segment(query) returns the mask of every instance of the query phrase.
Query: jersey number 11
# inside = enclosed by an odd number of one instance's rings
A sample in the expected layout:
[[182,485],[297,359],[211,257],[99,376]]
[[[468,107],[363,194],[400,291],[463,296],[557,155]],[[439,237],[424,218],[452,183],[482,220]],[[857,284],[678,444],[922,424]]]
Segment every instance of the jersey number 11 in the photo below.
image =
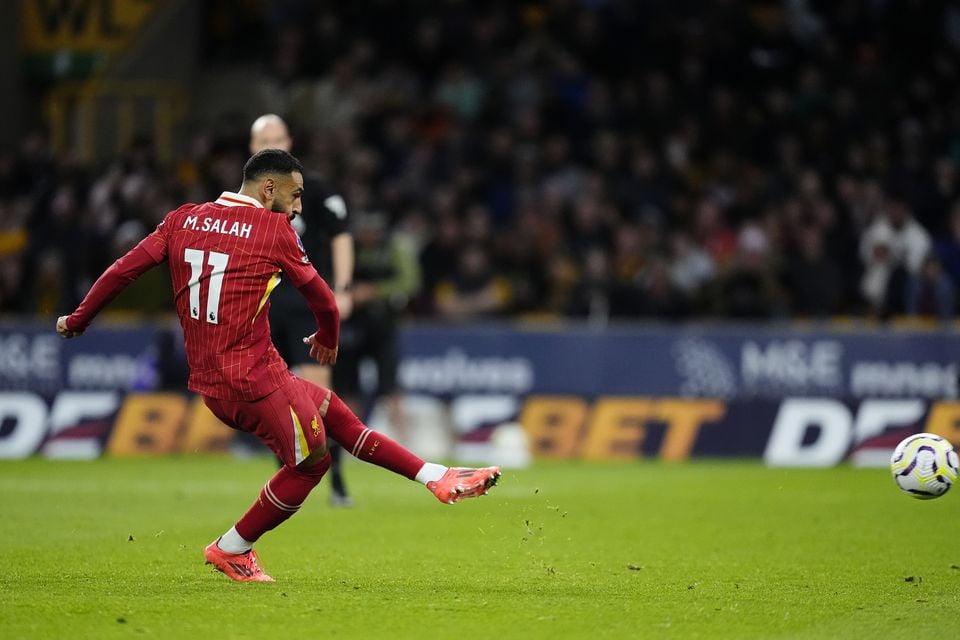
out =
[[209,264],[212,268],[209,278],[209,284],[206,307],[204,318],[209,323],[218,324],[219,306],[224,276],[229,259],[229,255],[212,251],[208,254],[201,250],[186,248],[184,252],[184,258],[191,268],[191,275],[188,282],[189,292],[190,318],[199,320],[201,316],[200,301],[200,280],[205,264]]

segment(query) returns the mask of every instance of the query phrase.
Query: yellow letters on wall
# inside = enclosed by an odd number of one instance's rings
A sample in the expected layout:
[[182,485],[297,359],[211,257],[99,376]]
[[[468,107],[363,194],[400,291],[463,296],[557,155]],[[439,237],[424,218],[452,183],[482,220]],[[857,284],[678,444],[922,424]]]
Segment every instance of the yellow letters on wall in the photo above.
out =
[[150,455],[172,453],[177,451],[187,403],[186,398],[180,393],[131,393],[126,396],[115,423],[107,448],[109,454],[117,456]]

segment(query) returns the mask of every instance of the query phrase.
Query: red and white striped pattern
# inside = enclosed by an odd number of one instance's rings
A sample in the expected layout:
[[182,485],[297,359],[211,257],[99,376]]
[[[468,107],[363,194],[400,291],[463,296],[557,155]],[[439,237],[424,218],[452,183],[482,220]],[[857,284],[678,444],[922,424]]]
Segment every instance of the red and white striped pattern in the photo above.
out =
[[297,505],[290,505],[278,499],[270,486],[269,481],[264,487],[263,494],[270,503],[278,509],[291,513],[297,512],[302,505],[302,503]]
[[372,432],[372,430],[368,428],[365,428],[357,440],[351,452],[354,457],[358,457],[364,445]]

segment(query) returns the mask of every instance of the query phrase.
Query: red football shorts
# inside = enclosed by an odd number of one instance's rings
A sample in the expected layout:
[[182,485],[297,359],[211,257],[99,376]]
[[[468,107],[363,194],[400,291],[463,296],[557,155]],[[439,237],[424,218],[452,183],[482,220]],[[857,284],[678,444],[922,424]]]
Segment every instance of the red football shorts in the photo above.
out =
[[323,420],[330,406],[332,394],[330,390],[293,376],[290,381],[266,396],[255,401],[233,401],[204,397],[205,403],[216,417],[232,428],[253,434],[275,453],[288,466],[296,466],[313,454],[315,460],[326,455],[327,446]]

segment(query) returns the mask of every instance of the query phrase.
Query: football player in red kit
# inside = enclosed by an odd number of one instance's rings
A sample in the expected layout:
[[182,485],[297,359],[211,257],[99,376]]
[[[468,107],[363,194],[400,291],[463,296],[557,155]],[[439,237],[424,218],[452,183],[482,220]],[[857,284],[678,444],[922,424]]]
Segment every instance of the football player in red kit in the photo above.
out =
[[269,297],[283,275],[303,294],[317,322],[317,331],[303,340],[317,364],[332,364],[336,361],[340,318],[333,293],[311,265],[290,222],[299,213],[304,171],[298,160],[283,150],[264,150],[248,159],[239,193],[224,192],[216,201],[198,205],[189,203],[169,213],[156,229],[100,276],[74,313],[57,319],[57,332],[66,339],[81,335],[101,309],[140,275],[165,260],[169,266],[177,312],[182,326],[189,369],[189,389],[202,395],[210,410],[230,427],[257,435],[285,464],[265,485],[258,498],[237,523],[205,549],[205,561],[237,581],[273,581],[260,567],[252,543],[295,513],[331,465],[326,438],[330,436],[356,457],[422,483],[445,504],[484,494],[499,479],[500,468],[463,469],[427,463],[382,434],[367,429],[334,392],[293,375],[271,342],[268,319]]

